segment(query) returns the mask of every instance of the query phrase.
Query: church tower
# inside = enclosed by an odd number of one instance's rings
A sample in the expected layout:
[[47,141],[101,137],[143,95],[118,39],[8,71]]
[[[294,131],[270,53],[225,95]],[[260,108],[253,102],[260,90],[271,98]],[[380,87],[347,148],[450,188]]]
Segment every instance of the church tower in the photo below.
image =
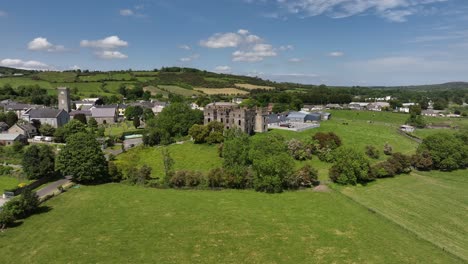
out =
[[66,111],[66,112],[70,112],[71,110],[70,91],[71,90],[67,87],[58,87],[58,109],[62,109]]

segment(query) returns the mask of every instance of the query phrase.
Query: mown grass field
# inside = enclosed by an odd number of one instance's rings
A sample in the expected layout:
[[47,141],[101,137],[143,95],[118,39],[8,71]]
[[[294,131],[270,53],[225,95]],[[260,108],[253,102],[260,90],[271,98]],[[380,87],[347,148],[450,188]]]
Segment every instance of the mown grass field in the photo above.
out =
[[210,95],[214,95],[218,94],[223,95],[240,95],[249,94],[249,92],[241,90],[234,88],[193,88],[196,90],[204,93]]
[[20,225],[0,234],[0,255],[3,263],[14,263],[19,261],[25,263],[462,263],[462,261],[353,202],[336,192],[318,193],[307,191],[285,193],[278,195],[271,195],[249,191],[183,191],[150,189],[119,184],[109,184],[73,189],[47,202],[50,212],[31,216]]
[[409,175],[403,175],[396,178],[382,179],[365,186],[339,188],[343,193],[359,203],[396,223],[438,246],[468,261],[468,170],[461,170],[448,173],[435,171],[427,172],[414,172]]
[[4,175],[0,175],[0,196],[2,195],[4,190],[7,189],[11,189],[17,186],[21,183],[26,181],[18,181],[18,179],[14,177]]
[[[170,154],[174,161],[174,169],[179,170],[190,170],[203,172],[207,172],[213,168],[221,167],[222,159],[218,156],[217,147],[203,144],[194,144],[191,142],[187,142],[183,144],[174,144],[169,147]],[[162,177],[164,174],[164,170],[162,154],[162,147],[137,147],[122,154],[117,157],[117,164],[124,170],[134,166],[140,167],[144,165],[149,165],[152,169],[152,177]]]

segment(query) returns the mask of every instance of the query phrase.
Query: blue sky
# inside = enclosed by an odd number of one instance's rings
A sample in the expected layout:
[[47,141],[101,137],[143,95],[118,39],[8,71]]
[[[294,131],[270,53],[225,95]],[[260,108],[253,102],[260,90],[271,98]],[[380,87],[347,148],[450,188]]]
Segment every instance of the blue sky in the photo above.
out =
[[152,69],[164,66],[188,66],[213,71],[256,76],[281,81],[290,81],[315,84],[342,85],[397,85],[439,83],[451,81],[468,81],[468,1],[464,0],[208,0],[192,1],[184,0],[96,1],[66,1],[52,0],[32,1],[18,0],[12,1],[0,0],[0,65],[23,68],[64,70],[76,68],[95,70]]

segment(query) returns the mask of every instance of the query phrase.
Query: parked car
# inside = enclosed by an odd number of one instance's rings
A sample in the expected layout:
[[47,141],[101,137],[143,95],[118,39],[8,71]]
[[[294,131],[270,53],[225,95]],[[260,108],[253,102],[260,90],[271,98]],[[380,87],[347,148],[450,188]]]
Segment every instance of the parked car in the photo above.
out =
[[34,136],[33,140],[36,141],[40,141],[44,140],[44,137],[40,136]]
[[46,142],[52,142],[53,141],[53,137],[45,137],[44,140]]

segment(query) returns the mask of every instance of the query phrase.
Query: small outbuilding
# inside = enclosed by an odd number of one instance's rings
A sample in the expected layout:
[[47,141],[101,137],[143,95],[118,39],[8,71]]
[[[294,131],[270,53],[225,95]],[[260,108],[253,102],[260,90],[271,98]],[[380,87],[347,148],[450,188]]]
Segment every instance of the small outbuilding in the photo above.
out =
[[18,133],[16,134],[9,134],[3,133],[1,134],[0,135],[0,145],[7,146],[13,145],[15,141],[16,142],[20,142],[25,143],[27,142],[27,138],[23,135]]

